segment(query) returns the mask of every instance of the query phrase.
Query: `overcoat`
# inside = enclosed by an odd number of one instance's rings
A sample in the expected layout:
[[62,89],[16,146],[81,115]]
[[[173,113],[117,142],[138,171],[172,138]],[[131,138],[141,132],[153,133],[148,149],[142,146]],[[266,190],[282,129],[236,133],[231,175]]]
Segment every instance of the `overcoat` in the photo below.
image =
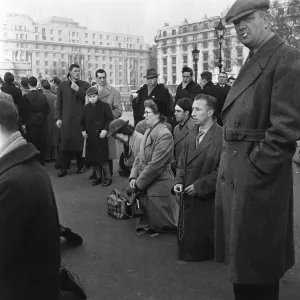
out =
[[190,117],[185,123],[181,129],[179,124],[175,127],[173,132],[174,144],[174,153],[173,162],[176,167],[185,142],[185,139],[195,125],[194,120]]
[[46,96],[48,104],[49,104],[50,111],[48,116],[47,117],[47,147],[58,147],[59,143],[59,129],[56,124],[55,119],[55,107],[57,99],[57,96],[56,96],[49,91],[51,90],[44,90],[43,94]]
[[152,129],[148,129],[144,135],[141,144],[140,151],[134,162],[129,179],[133,178],[138,179],[136,183],[139,189],[145,192],[141,199],[141,205],[145,211],[145,215],[138,220],[137,225],[137,229],[146,227],[158,231],[176,229],[178,216],[178,206],[171,192],[172,183],[174,178],[171,171],[171,163],[173,151],[173,141],[172,134],[164,123],[159,123]]
[[91,86],[87,82],[80,80],[76,82],[80,89],[76,93],[71,87],[71,82],[72,81],[68,80],[63,82],[59,85],[57,95],[56,119],[62,119],[61,136],[61,142],[60,149],[63,151],[83,151],[83,138],[81,132],[81,121],[83,113],[83,109],[85,104],[85,100],[86,90]]
[[300,77],[300,52],[294,48],[285,44],[276,34],[263,45],[243,68],[228,95],[222,113],[224,124],[224,141],[217,183],[216,200],[216,227],[215,256],[217,261],[229,263],[229,275],[232,283],[257,285],[273,283],[281,278],[287,270],[294,265],[293,218],[293,183],[292,158],[295,152],[296,141],[300,139],[300,107],[299,103],[300,85],[296,84]]
[[196,149],[196,138],[199,132],[199,126],[194,126],[192,130],[186,138],[181,156],[179,161],[175,180],[175,184],[182,184],[187,187],[193,184],[196,192],[195,196],[184,195],[182,199],[179,218],[178,240],[179,250],[179,259],[190,261],[200,261],[214,259],[214,216],[215,194],[217,175],[222,149],[222,129],[215,121],[204,136],[199,146]]
[[[133,165],[135,158],[138,154],[140,150],[140,146],[143,138],[143,135],[140,133],[136,131],[134,131],[132,135],[131,137],[130,135],[128,146],[128,155],[124,157],[124,164],[131,169]],[[124,150],[125,152],[125,149]]]
[[1,299],[18,300],[22,299],[39,300],[59,300],[59,278],[60,256],[60,229],[57,208],[50,178],[46,170],[35,160],[39,152],[29,143],[20,146],[0,158],[0,236],[1,240],[0,255],[0,283]]
[[109,131],[109,126],[110,122],[114,119],[110,106],[106,103],[99,100],[96,104],[89,103],[84,107],[84,111],[82,119],[82,131],[84,131],[88,134],[86,146],[86,159],[89,164],[99,164],[108,163],[109,157],[108,139],[107,137],[100,139],[99,135],[102,130],[106,130]]
[[[116,89],[108,84],[106,84],[106,86],[100,91],[99,92],[98,96],[101,101],[108,103],[112,111],[115,120],[122,116],[123,108],[122,108],[120,92]],[[117,148],[116,141],[112,136],[108,137],[109,153],[109,159],[111,160],[117,158]],[[97,87],[97,85],[94,86]]]
[[192,79],[183,90],[182,87],[182,83],[178,86],[176,90],[175,103],[176,104],[179,99],[184,98],[188,98],[192,100],[199,94],[201,94],[202,90],[201,86],[193,81]]

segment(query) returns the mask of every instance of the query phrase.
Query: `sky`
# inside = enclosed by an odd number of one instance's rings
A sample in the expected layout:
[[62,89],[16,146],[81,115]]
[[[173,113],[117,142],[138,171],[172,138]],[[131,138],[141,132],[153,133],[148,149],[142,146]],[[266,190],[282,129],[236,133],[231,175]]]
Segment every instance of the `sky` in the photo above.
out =
[[53,16],[68,17],[73,19],[89,29],[120,33],[141,35],[145,37],[145,41],[151,45],[154,44],[154,37],[159,29],[166,23],[173,25],[180,24],[185,18],[190,22],[194,22],[202,19],[205,14],[209,17],[220,15],[226,8],[231,6],[235,0],[131,0],[89,0],[85,1],[81,0],[51,0],[47,1],[39,0],[0,0],[0,2],[5,2],[5,5],[1,5],[0,18],[7,12],[27,14],[31,15],[35,21],[47,18]]

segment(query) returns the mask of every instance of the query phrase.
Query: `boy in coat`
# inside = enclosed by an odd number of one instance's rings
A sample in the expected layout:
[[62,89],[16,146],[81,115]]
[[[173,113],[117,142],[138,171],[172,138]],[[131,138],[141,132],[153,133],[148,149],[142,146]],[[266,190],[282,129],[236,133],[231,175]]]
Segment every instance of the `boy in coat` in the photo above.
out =
[[115,119],[109,106],[110,105],[98,99],[98,89],[95,87],[90,87],[87,91],[87,95],[89,102],[84,108],[82,123],[82,134],[86,141],[86,159],[88,164],[93,166],[96,174],[96,178],[91,185],[96,186],[102,182],[103,186],[109,186],[112,182],[109,166],[109,153],[107,136],[110,122]]

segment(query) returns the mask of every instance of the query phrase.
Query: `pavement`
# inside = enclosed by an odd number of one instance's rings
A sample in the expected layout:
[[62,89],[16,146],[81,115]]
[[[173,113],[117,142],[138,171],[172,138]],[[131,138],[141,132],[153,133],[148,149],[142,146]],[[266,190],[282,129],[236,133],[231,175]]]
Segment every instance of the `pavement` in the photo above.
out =
[[[124,191],[128,185],[127,180],[117,176],[117,161],[115,161],[115,169],[112,186],[106,187],[99,186],[93,187],[88,177],[91,173],[91,169],[80,175],[76,174],[76,167],[74,162],[67,177],[58,179],[53,164],[47,164],[46,167],[52,180],[58,206],[61,224],[71,228],[75,232],[79,233],[84,238],[84,245],[72,248],[62,243],[62,255],[63,263],[78,275],[84,286],[90,300],[225,300],[233,299],[232,286],[227,280],[227,266],[211,261],[196,263],[183,262],[177,259],[177,244],[175,235],[162,234],[154,238],[145,235],[137,237],[134,232],[135,220],[117,220],[107,215],[106,198],[114,187]],[[281,300],[300,300],[300,167],[294,166],[295,220],[296,265],[291,269],[281,281]],[[123,117],[132,121],[132,113],[125,113]]]

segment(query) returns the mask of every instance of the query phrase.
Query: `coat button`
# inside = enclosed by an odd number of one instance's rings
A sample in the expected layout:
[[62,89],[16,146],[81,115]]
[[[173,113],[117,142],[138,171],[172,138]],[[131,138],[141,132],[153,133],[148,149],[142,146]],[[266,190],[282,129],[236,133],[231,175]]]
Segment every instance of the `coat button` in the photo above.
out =
[[226,153],[226,149],[227,148],[223,147],[223,152]]
[[237,155],[237,151],[233,151],[233,156],[236,156]]
[[240,126],[240,121],[238,120],[235,121],[235,126],[238,127]]
[[225,178],[223,174],[221,177],[221,181],[224,182],[225,182]]

